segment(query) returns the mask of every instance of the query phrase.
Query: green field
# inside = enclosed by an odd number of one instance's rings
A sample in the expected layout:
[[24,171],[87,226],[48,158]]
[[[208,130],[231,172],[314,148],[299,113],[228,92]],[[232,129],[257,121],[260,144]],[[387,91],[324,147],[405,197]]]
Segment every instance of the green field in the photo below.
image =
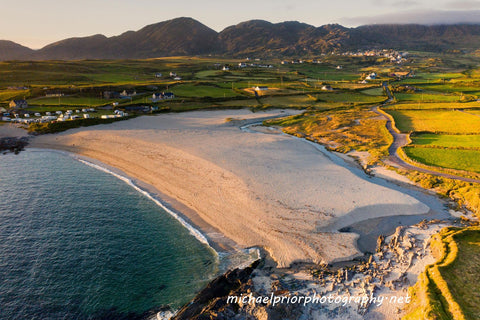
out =
[[441,94],[423,93],[419,92],[415,93],[397,93],[393,93],[397,101],[418,101],[422,103],[427,102],[456,102],[460,101],[461,97],[457,95],[445,94]]
[[0,102],[2,102],[9,103],[11,100],[16,99],[24,99],[24,98],[29,96],[30,94],[29,90],[2,90],[4,91],[0,91]]
[[70,96],[64,96],[60,97],[41,97],[33,99],[27,99],[29,105],[38,106],[44,105],[47,106],[60,106],[64,105],[71,106],[92,106],[92,107],[105,105],[111,103],[116,100],[108,100],[100,98],[92,97]]
[[395,120],[397,128],[402,132],[421,131],[438,133],[459,134],[467,134],[471,133],[475,134],[480,133],[480,117],[462,112],[458,111],[434,110],[386,110]]
[[363,90],[360,92],[367,95],[378,96],[382,96],[384,95],[384,91],[383,88],[379,87],[375,87],[377,88],[372,88],[364,90]]
[[356,103],[373,104],[383,102],[386,98],[383,96],[375,96],[364,94],[354,91],[340,91],[342,92],[322,93],[318,93],[313,95],[318,98],[317,99],[321,101],[332,102],[345,102]]
[[474,150],[452,149],[421,147],[413,147],[404,147],[404,150],[408,157],[422,163],[432,166],[475,172],[480,173],[480,150]]
[[417,145],[428,146],[434,146],[450,148],[456,148],[460,147],[465,148],[480,148],[480,135],[448,135],[426,134],[418,134],[411,137],[413,144]]
[[457,102],[452,102],[448,103],[442,102],[431,103],[419,101],[415,103],[407,102],[403,102],[399,103],[389,106],[384,109],[395,110],[402,110],[407,109],[414,110],[437,109],[437,110],[446,109],[467,109],[480,108],[480,102],[467,102],[463,103]]
[[478,279],[478,266],[480,262],[480,228],[476,227],[464,228],[445,228],[432,237],[431,245],[433,253],[437,260],[434,264],[429,265],[424,272],[420,274],[419,279],[413,290],[409,291],[413,294],[413,301],[409,307],[411,311],[402,319],[409,320],[426,319],[430,320],[439,319],[458,319],[475,320],[480,318],[480,283]]
[[171,91],[178,97],[209,97],[213,98],[234,97],[240,95],[231,89],[222,88],[212,85],[211,86],[203,85],[181,84],[182,85],[177,85],[171,88]]

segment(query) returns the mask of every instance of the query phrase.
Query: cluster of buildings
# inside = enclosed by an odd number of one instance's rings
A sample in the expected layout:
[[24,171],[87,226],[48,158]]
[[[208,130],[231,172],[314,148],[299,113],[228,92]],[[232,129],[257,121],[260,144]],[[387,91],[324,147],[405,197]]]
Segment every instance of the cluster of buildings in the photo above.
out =
[[401,52],[391,49],[371,49],[373,50],[368,50],[353,52],[346,52],[339,54],[344,56],[363,57],[381,57],[389,59],[391,62],[399,64],[407,61],[408,52]]
[[156,102],[162,100],[171,99],[175,98],[175,95],[171,92],[163,92],[159,93],[153,93],[151,98],[152,102]]
[[82,108],[84,109],[68,110],[64,112],[60,111],[52,112],[46,112],[43,114],[39,112],[29,112],[25,111],[21,112],[17,111],[7,112],[3,112],[1,120],[4,121],[27,124],[34,123],[45,123],[53,121],[60,121],[74,120],[84,118],[90,118],[90,114],[87,112],[96,112],[95,108]]

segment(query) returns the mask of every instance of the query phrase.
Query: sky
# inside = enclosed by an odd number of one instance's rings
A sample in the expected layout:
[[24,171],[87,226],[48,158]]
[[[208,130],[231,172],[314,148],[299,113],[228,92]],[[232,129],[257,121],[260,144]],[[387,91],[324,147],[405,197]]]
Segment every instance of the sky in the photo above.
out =
[[138,30],[147,25],[179,17],[192,17],[218,32],[227,27],[247,20],[258,19],[266,20],[274,23],[294,20],[317,26],[332,23],[338,23],[348,27],[377,23],[415,23],[428,24],[451,23],[480,23],[480,0],[302,0],[243,0],[239,1],[221,0],[179,0],[175,1],[155,0],[61,0],[0,0],[0,39],[13,41],[34,49],[40,48],[50,43],[67,38],[103,34],[107,36],[114,36],[130,30]]

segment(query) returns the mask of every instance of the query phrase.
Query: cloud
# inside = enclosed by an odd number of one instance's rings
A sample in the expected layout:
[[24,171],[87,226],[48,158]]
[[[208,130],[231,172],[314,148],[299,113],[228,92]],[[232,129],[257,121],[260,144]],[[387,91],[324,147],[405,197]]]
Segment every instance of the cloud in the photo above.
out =
[[403,8],[417,6],[419,5],[419,2],[414,0],[402,0],[398,1],[392,0],[371,0],[373,5],[375,6],[388,7],[401,7]]
[[460,0],[458,1],[450,1],[445,4],[445,6],[446,8],[459,10],[460,9],[466,10],[480,8],[480,1],[468,1]]
[[349,26],[354,26],[370,24],[411,24],[411,23],[428,25],[449,24],[465,23],[474,24],[480,24],[480,10],[410,10],[401,12],[372,16],[348,17],[339,19],[341,24]]

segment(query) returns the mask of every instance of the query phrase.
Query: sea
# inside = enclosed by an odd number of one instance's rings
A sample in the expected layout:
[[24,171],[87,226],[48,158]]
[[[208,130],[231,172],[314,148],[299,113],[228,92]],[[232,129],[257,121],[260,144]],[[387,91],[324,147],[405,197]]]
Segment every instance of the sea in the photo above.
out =
[[9,153],[0,155],[0,319],[143,319],[145,315],[165,306],[176,309],[186,303],[214,277],[219,273],[219,257],[200,234],[178,216],[162,207],[160,201],[134,185],[129,179],[87,162],[83,162],[68,154],[45,150],[28,149],[17,154]]

